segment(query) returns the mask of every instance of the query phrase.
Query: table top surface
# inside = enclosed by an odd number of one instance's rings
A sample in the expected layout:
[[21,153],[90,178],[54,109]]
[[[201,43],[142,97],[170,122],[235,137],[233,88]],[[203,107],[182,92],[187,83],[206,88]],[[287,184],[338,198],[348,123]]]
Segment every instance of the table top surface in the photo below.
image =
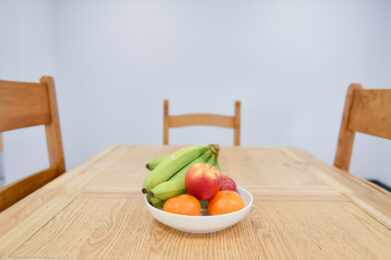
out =
[[370,258],[391,259],[391,197],[316,158],[301,149],[284,147],[222,147],[220,158],[223,173],[234,178],[237,184],[249,190],[254,195],[254,204],[249,214],[239,223],[223,231],[206,234],[191,234],[177,231],[154,220],[145,207],[141,190],[142,183],[148,172],[145,168],[145,163],[154,158],[176,151],[180,147],[168,146],[113,146],[63,175],[6,210],[0,213],[0,258],[9,259],[156,259],[219,259],[294,258],[298,259],[315,258]]

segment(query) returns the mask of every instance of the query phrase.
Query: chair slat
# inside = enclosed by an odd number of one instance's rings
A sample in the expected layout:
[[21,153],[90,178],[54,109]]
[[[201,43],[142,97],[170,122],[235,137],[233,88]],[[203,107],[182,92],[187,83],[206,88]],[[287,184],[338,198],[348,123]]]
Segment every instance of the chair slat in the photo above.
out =
[[193,126],[197,125],[210,126],[215,126],[229,128],[234,128],[235,126],[235,122],[234,117],[230,116],[217,115],[213,114],[186,114],[188,115],[183,115],[169,116],[169,120],[168,121],[169,127],[176,127]]
[[391,139],[391,89],[380,89],[376,90],[372,89],[362,89],[355,91],[350,115],[348,128],[351,130],[369,134],[384,138]]
[[51,122],[50,112],[48,102],[48,95],[46,85],[39,83],[24,83],[18,82],[0,81],[0,114],[1,118],[0,123],[0,132],[32,126],[46,124]]

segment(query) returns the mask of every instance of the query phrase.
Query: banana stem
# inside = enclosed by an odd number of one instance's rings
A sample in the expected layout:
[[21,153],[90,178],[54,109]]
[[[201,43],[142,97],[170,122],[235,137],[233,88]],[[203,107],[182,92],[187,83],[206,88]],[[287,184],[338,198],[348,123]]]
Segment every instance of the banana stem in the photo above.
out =
[[217,144],[211,144],[212,147],[215,151],[215,156],[214,161],[211,166],[211,169],[217,162],[220,150],[220,146]]

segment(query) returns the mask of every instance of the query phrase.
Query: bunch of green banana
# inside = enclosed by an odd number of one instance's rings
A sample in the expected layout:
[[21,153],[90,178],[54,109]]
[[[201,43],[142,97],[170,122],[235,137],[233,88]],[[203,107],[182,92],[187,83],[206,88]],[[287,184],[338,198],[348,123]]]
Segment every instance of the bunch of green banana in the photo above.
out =
[[148,193],[156,186],[161,183],[166,181],[170,178],[179,170],[190,162],[197,158],[211,148],[210,146],[206,145],[198,145],[196,146],[187,147],[176,152],[170,155],[156,166],[149,174],[146,178],[143,185],[142,192],[144,193]]
[[205,163],[214,164],[215,166],[219,166],[217,159],[219,149],[219,145],[198,145],[185,148],[172,154],[160,157],[149,162],[146,167],[151,170],[151,171],[144,181],[142,192],[147,194],[147,199],[149,203],[156,207],[161,207],[167,199],[186,192],[186,190],[184,182],[187,171],[193,165],[197,163]]

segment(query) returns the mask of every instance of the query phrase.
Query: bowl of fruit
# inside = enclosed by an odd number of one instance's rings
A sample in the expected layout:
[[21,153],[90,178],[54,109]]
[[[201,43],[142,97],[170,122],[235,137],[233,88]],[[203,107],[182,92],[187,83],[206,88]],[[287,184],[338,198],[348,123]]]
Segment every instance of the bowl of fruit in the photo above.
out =
[[233,179],[223,174],[218,159],[220,149],[218,145],[198,145],[196,146],[187,147],[176,152],[153,160],[148,163],[147,167],[150,171],[144,182],[142,190],[146,206],[151,215],[158,221],[173,228],[184,232],[199,233],[206,233],[219,231],[235,224],[245,217],[250,210],[253,202],[253,197],[245,188],[237,187]]

